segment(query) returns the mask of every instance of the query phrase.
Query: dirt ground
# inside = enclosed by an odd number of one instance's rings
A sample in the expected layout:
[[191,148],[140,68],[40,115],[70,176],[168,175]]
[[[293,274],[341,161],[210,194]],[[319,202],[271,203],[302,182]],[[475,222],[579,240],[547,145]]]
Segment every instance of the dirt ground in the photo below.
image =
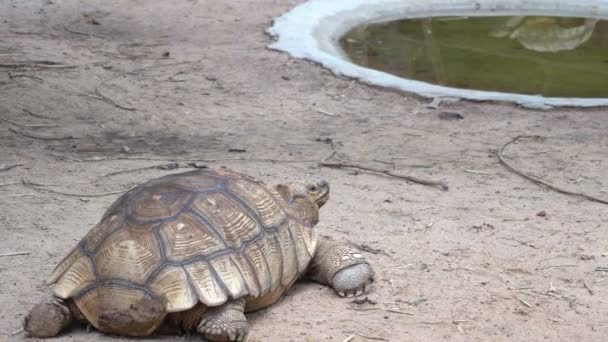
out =
[[[504,156],[513,166],[565,188],[608,199],[608,122],[604,109],[531,111],[508,104],[460,102],[429,106],[430,101],[341,79],[311,63],[265,49],[271,39],[263,33],[273,18],[293,7],[299,1],[55,0],[0,0],[0,170],[0,327],[0,341],[20,341],[27,338],[19,329],[26,311],[50,293],[43,282],[54,266],[99,218],[116,194],[144,180],[197,165],[232,168],[274,183],[314,174],[326,177],[332,184],[332,199],[322,210],[319,228],[323,234],[359,245],[376,268],[377,279],[368,296],[375,304],[359,304],[338,297],[330,290],[314,283],[299,283],[274,307],[250,315],[254,341],[343,341],[354,335],[351,341],[602,341],[608,336],[608,271],[608,256],[608,206],[545,189],[507,170],[497,159],[496,150],[519,135],[540,135],[546,139],[521,139],[505,148]],[[330,138],[341,160],[449,183],[448,191],[362,171],[321,167],[317,163],[331,152]],[[76,327],[53,341],[126,341]],[[178,162],[182,169],[163,170],[154,166]],[[176,342],[184,337],[155,337]]]

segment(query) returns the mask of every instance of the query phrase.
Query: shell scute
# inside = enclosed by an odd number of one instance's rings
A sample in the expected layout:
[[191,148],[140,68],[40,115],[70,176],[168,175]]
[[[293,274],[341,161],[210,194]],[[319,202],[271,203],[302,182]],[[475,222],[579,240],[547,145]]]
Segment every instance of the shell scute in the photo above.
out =
[[[114,325],[108,318],[112,315],[127,315],[133,323],[133,335],[140,336],[154,330],[160,322],[146,320],[161,320],[166,313],[188,310],[200,302],[208,306],[216,306],[237,298],[258,298],[289,286],[307,267],[315,248],[313,231],[299,220],[299,212],[294,214],[285,201],[276,191],[251,177],[225,170],[199,170],[157,178],[134,188],[121,197],[107,210],[102,219],[83,239],[81,243],[60,263],[50,277],[49,282],[56,282],[55,293],[62,298],[73,298],[82,312],[92,324],[102,331],[115,332],[126,327]],[[153,311],[146,317],[146,308]]]

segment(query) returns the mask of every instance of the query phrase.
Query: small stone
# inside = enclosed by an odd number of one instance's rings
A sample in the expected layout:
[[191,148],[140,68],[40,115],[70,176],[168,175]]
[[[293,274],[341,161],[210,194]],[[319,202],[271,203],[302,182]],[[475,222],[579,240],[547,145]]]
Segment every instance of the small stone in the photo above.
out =
[[356,298],[351,302],[358,305],[366,304],[375,305],[377,304],[377,302],[371,299],[370,300],[368,296],[366,296],[362,298]]
[[547,214],[546,213],[544,210],[541,211],[536,214],[536,216],[542,217],[546,217]]
[[459,113],[455,112],[440,112],[438,115],[439,119],[442,120],[451,121],[460,120],[464,119],[464,116]]

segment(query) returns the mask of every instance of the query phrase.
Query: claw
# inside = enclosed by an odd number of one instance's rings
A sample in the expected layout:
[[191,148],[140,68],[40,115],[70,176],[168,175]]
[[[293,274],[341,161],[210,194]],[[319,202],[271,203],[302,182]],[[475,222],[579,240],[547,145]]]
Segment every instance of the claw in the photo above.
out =
[[344,297],[347,295],[343,292],[337,292],[340,297]]
[[362,295],[364,291],[362,290],[358,290],[356,291],[354,296],[357,297],[361,295],[361,293]]

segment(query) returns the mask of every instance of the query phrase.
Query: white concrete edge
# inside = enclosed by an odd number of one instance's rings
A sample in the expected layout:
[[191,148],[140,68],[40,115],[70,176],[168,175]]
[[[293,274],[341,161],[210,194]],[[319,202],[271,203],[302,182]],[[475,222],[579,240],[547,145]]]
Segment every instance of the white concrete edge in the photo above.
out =
[[556,106],[588,107],[601,106],[608,106],[608,98],[565,98],[471,90],[441,86],[419,81],[401,78],[387,73],[352,64],[338,43],[339,38],[356,26],[366,23],[387,21],[405,18],[413,18],[435,16],[538,15],[569,16],[608,18],[608,0],[417,0],[311,0],[296,7],[282,16],[275,18],[272,26],[266,32],[277,40],[268,47],[272,49],[285,52],[293,56],[316,62],[338,75],[349,77],[374,85],[392,88],[430,98],[452,97],[480,101],[500,101],[513,102],[529,108],[544,109]]

